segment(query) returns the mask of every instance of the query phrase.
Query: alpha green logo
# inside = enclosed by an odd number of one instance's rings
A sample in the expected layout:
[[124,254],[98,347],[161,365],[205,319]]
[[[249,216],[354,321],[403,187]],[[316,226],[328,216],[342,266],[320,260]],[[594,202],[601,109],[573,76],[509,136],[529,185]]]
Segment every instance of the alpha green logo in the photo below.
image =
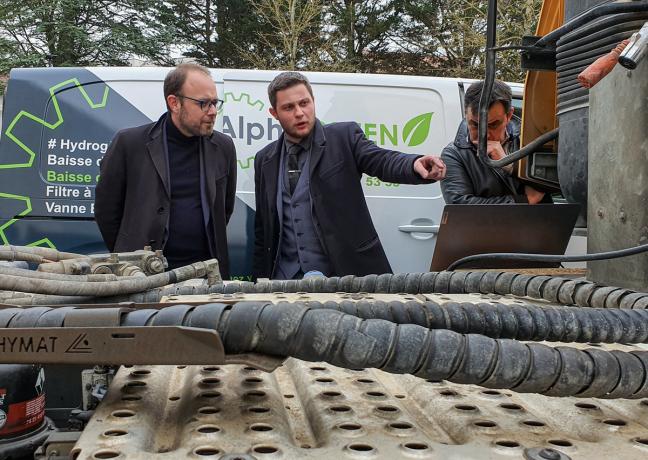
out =
[[396,124],[361,123],[361,127],[367,137],[373,140],[378,144],[384,146],[388,145],[395,146],[404,145],[410,147],[415,147],[424,143],[428,138],[434,112],[430,112],[416,115],[401,126]]

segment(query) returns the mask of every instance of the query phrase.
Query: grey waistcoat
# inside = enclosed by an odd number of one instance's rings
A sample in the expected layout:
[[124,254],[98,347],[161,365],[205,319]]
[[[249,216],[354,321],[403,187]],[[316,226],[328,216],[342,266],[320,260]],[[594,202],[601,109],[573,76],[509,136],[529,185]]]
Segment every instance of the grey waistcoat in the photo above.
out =
[[304,273],[313,270],[319,270],[327,276],[330,272],[330,264],[319,240],[311,207],[309,173],[310,155],[307,151],[302,153],[307,158],[301,168],[302,172],[292,196],[289,195],[286,165],[286,155],[282,155],[277,192],[277,207],[280,218],[280,242],[272,277],[278,279],[292,279],[300,270]]

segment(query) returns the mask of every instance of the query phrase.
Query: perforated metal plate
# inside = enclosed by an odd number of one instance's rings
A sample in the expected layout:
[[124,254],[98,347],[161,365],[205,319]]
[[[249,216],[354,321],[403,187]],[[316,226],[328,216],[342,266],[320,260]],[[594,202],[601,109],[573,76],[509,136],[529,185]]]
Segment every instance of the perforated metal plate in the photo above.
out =
[[[311,363],[290,359],[272,373],[241,365],[203,366],[146,366],[122,367],[74,449],[78,459],[261,459],[518,459],[611,459],[638,460],[648,458],[648,400],[612,400],[557,398],[483,389],[479,387],[427,381],[408,375],[394,375],[375,370],[348,370],[321,363]],[[461,296],[461,301],[477,302],[494,297]],[[632,349],[615,344],[616,349]],[[321,300],[320,295],[308,294]]]
[[609,401],[589,399],[553,398],[428,381],[409,376],[393,375],[373,370],[351,371],[320,363],[308,363],[291,359],[271,374],[240,365],[171,367],[161,366],[121,368],[107,396],[84,431],[75,449],[81,459],[116,458],[140,459],[203,458],[299,458],[315,459],[354,458],[506,459],[523,457],[525,449],[539,447],[553,448],[575,459],[617,458],[631,460],[648,458],[648,401],[625,400]]

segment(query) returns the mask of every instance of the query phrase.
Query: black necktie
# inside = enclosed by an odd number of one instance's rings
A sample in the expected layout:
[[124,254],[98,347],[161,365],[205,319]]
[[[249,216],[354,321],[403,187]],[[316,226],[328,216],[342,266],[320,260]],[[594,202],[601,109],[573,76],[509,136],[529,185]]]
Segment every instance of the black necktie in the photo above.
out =
[[302,149],[301,145],[295,144],[290,146],[288,150],[287,166],[288,168],[288,178],[290,195],[292,195],[297,185],[301,172],[298,159]]

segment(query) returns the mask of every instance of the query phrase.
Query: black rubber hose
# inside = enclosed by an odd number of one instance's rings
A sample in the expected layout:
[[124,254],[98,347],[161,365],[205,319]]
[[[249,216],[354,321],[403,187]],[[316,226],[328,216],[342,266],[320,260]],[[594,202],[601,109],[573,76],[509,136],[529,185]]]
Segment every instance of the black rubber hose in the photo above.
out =
[[190,288],[190,292],[182,292],[182,288],[172,288],[148,293],[138,294],[136,298],[121,298],[120,301],[159,301],[160,295],[189,294],[214,294],[296,292],[329,293],[341,292],[346,287],[349,296],[359,293],[400,293],[417,294],[446,293],[455,294],[474,293],[508,295],[546,300],[550,302],[584,307],[607,308],[642,309],[648,308],[648,294],[617,287],[599,285],[586,280],[523,274],[512,272],[486,271],[447,271],[441,272],[371,275],[360,277],[351,276],[339,277],[320,277],[301,280],[275,280],[257,283],[245,282],[233,282],[211,286],[199,286]]
[[558,135],[558,128],[541,135],[522,148],[498,160],[494,160],[489,157],[487,153],[488,129],[488,114],[490,106],[492,90],[495,78],[496,62],[496,53],[497,7],[497,0],[489,0],[488,5],[487,20],[486,43],[486,69],[484,83],[481,94],[479,104],[478,141],[478,154],[483,160],[487,164],[492,167],[503,167],[510,164],[535,152],[545,144],[550,141],[556,139]]
[[571,20],[562,26],[556,29],[544,36],[534,44],[537,47],[553,46],[563,36],[589,22],[600,17],[607,15],[623,13],[648,11],[648,2],[644,1],[640,2],[632,1],[631,2],[615,3],[600,5],[589,10]]
[[552,254],[504,253],[493,253],[479,254],[465,257],[454,262],[447,268],[447,271],[452,271],[463,265],[477,261],[482,262],[486,260],[494,261],[499,260],[511,260],[535,262],[560,263],[565,262],[578,262],[604,260],[630,256],[642,253],[648,251],[648,244],[644,244],[635,247],[612,251],[591,254],[571,256]]
[[530,341],[546,341],[591,343],[648,343],[648,310],[629,310],[593,308],[558,307],[527,305],[509,305],[498,303],[465,303],[447,302],[442,305],[436,302],[429,301],[422,303],[418,301],[402,302],[395,301],[389,302],[371,300],[357,300],[359,301],[328,302],[308,301],[303,304],[313,309],[329,309],[338,311],[364,319],[382,319],[399,324],[414,324],[431,329],[446,329],[465,334],[479,334],[494,338],[503,338]]
[[[117,303],[122,302],[157,303],[165,296],[190,295],[232,295],[236,293],[270,293],[277,292],[336,293],[345,289],[348,296],[353,297],[360,293],[455,294],[473,293],[507,295],[545,300],[550,302],[585,307],[623,309],[648,309],[648,294],[618,287],[600,285],[586,280],[494,271],[446,271],[441,272],[371,275],[360,277],[353,276],[337,277],[314,277],[301,280],[274,280],[263,282],[229,282],[208,286],[204,279],[202,285],[179,284],[128,295],[95,298],[92,303]],[[87,303],[86,301],[43,297],[32,300],[16,299],[16,304],[30,304],[35,305],[75,303]],[[15,303],[9,299],[5,299],[5,303]]]
[[[380,319],[363,320],[337,311],[311,309],[299,304],[274,305],[261,302],[240,302],[232,306],[220,304],[203,305],[189,311],[183,309],[177,313],[185,325],[214,328],[220,333],[227,355],[252,352],[284,357],[290,356],[307,361],[325,361],[344,368],[375,368],[394,373],[407,373],[428,379],[480,385],[485,387],[560,396],[615,398],[640,398],[648,395],[648,352],[609,352],[598,349],[580,350],[567,347],[552,348],[544,345],[503,339],[497,340],[478,335],[467,335],[445,330],[432,330],[411,324],[399,325]],[[155,318],[148,317],[147,324],[157,325]],[[634,376],[625,379],[620,376]]]
[[541,135],[522,148],[505,156],[505,157],[498,160],[493,160],[487,154],[482,158],[487,164],[493,167],[503,167],[521,159],[535,152],[545,144],[557,138],[559,134],[559,127],[552,130]]
[[[480,385],[487,388],[509,389],[522,393],[538,393],[551,396],[562,396],[612,398],[642,398],[648,396],[648,351],[625,352],[550,346],[505,339],[492,339],[482,335],[464,334],[446,330],[432,330],[413,324],[397,324],[379,319],[362,319],[336,311],[310,308],[302,304],[275,305],[263,302],[240,302],[232,305],[210,304],[196,306],[176,306],[158,310],[139,310],[121,315],[121,325],[134,326],[178,325],[216,330],[220,335],[226,354],[258,353],[280,357],[293,357],[308,361],[323,361],[345,368],[375,368],[398,374],[410,374],[436,381],[446,380],[455,383]],[[36,308],[0,310],[0,324],[7,324],[11,327],[23,327],[27,324],[35,325],[49,314],[50,308]],[[65,311],[48,322],[48,327],[65,324]],[[97,327],[95,315],[89,315],[89,323]],[[80,322],[77,314],[74,325],[79,326]],[[143,355],[142,364],[147,362]]]
[[487,150],[488,126],[488,113],[490,106],[490,99],[495,78],[496,56],[496,52],[494,49],[496,43],[497,11],[497,0],[489,0],[487,14],[486,47],[485,76],[479,103],[478,140],[478,155],[484,159],[488,159]]

